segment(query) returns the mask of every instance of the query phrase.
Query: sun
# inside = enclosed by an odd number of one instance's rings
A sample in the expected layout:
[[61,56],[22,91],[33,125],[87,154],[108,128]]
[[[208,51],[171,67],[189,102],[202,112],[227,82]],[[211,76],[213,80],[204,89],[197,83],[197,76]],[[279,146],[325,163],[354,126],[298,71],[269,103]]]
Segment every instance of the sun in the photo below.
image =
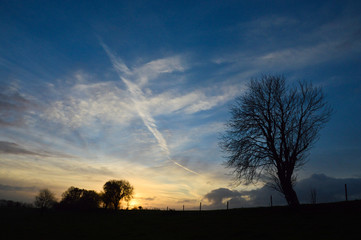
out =
[[139,201],[135,199],[132,199],[129,203],[129,209],[138,208],[140,205]]

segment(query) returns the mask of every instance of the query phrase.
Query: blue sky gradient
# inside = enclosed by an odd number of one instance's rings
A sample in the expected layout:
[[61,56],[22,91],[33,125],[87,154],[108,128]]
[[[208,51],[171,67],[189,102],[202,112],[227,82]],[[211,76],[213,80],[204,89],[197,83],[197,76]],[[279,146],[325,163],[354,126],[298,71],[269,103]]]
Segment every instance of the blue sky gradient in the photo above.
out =
[[200,200],[212,207],[212,201],[206,197],[214,190],[226,188],[234,192],[253,191],[263,185],[234,186],[228,169],[224,169],[222,154],[218,146],[218,137],[224,130],[224,124],[230,117],[228,109],[233,100],[244,92],[250,79],[259,77],[263,74],[283,74],[291,85],[298,80],[306,80],[323,88],[329,102],[335,110],[330,121],[321,132],[320,138],[310,153],[309,162],[298,174],[300,180],[319,174],[338,179],[361,178],[361,21],[359,1],[112,1],[0,1],[0,198],[32,202],[37,190],[46,187],[54,191],[59,198],[68,187],[72,186],[100,191],[108,179],[127,179],[134,185],[136,192],[135,198],[131,204],[162,208],[169,207],[180,208],[184,204],[197,207]]

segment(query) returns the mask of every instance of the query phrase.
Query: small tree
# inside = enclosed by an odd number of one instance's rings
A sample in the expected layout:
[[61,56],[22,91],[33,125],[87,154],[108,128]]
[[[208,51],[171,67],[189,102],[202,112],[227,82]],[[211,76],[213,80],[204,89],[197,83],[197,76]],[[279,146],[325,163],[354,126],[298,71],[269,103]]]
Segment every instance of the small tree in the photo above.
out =
[[329,119],[332,110],[325,101],[322,90],[305,82],[299,82],[297,87],[288,87],[283,76],[264,76],[259,80],[251,80],[248,90],[242,96],[237,98],[231,109],[232,116],[227,125],[228,129],[221,139],[220,146],[227,155],[226,166],[233,168],[237,179],[249,183],[258,180],[262,175],[269,179],[268,183],[283,194],[289,206],[299,206],[299,200],[293,187],[296,180],[294,172],[305,164],[307,157],[307,153],[319,136],[319,131]]
[[128,181],[124,180],[111,180],[107,182],[103,185],[104,192],[102,195],[102,199],[104,202],[105,208],[109,208],[118,209],[120,201],[123,200],[129,202],[133,197],[134,188],[130,184]]
[[40,190],[38,195],[35,198],[34,205],[39,208],[44,209],[52,208],[56,202],[56,200],[55,196],[50,190],[46,189],[41,189],[43,190]]

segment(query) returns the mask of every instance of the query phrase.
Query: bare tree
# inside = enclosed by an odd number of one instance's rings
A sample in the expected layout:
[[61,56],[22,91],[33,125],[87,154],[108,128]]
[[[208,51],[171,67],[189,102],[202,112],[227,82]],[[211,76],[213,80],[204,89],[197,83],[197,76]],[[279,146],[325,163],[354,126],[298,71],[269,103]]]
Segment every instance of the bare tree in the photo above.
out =
[[56,202],[56,200],[55,196],[50,190],[46,189],[41,189],[43,190],[40,190],[38,195],[35,198],[34,205],[39,208],[43,209],[52,208]]
[[325,100],[321,89],[305,82],[298,82],[298,85],[292,86],[286,85],[284,76],[263,76],[260,80],[255,79],[250,82],[249,87],[245,94],[237,98],[231,109],[231,118],[227,124],[227,129],[220,142],[220,146],[226,154],[226,163],[227,167],[233,168],[236,179],[247,184],[258,180],[262,175],[267,179],[267,183],[283,194],[289,206],[299,206],[298,196],[293,188],[296,180],[294,172],[304,165],[307,159],[307,154],[314,142],[318,139],[320,130],[330,118],[332,110]]
[[112,207],[115,209],[119,209],[119,204],[121,200],[128,202],[132,199],[134,189],[127,180],[111,180],[107,182],[103,185],[104,192],[102,196],[104,202],[105,208]]

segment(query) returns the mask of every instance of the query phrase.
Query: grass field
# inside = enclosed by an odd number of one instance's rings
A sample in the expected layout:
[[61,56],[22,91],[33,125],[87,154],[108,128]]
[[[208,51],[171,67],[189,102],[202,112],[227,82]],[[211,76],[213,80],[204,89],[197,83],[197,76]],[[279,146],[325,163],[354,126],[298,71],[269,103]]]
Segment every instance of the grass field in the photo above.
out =
[[149,211],[145,210],[139,211],[105,211],[101,210],[90,212],[62,211],[53,210],[42,213],[38,209],[18,208],[0,208],[0,220],[1,228],[0,239],[115,239],[361,239],[361,201],[350,201],[338,203],[311,205],[303,205],[300,209],[292,210],[285,207],[238,209],[213,211]]

